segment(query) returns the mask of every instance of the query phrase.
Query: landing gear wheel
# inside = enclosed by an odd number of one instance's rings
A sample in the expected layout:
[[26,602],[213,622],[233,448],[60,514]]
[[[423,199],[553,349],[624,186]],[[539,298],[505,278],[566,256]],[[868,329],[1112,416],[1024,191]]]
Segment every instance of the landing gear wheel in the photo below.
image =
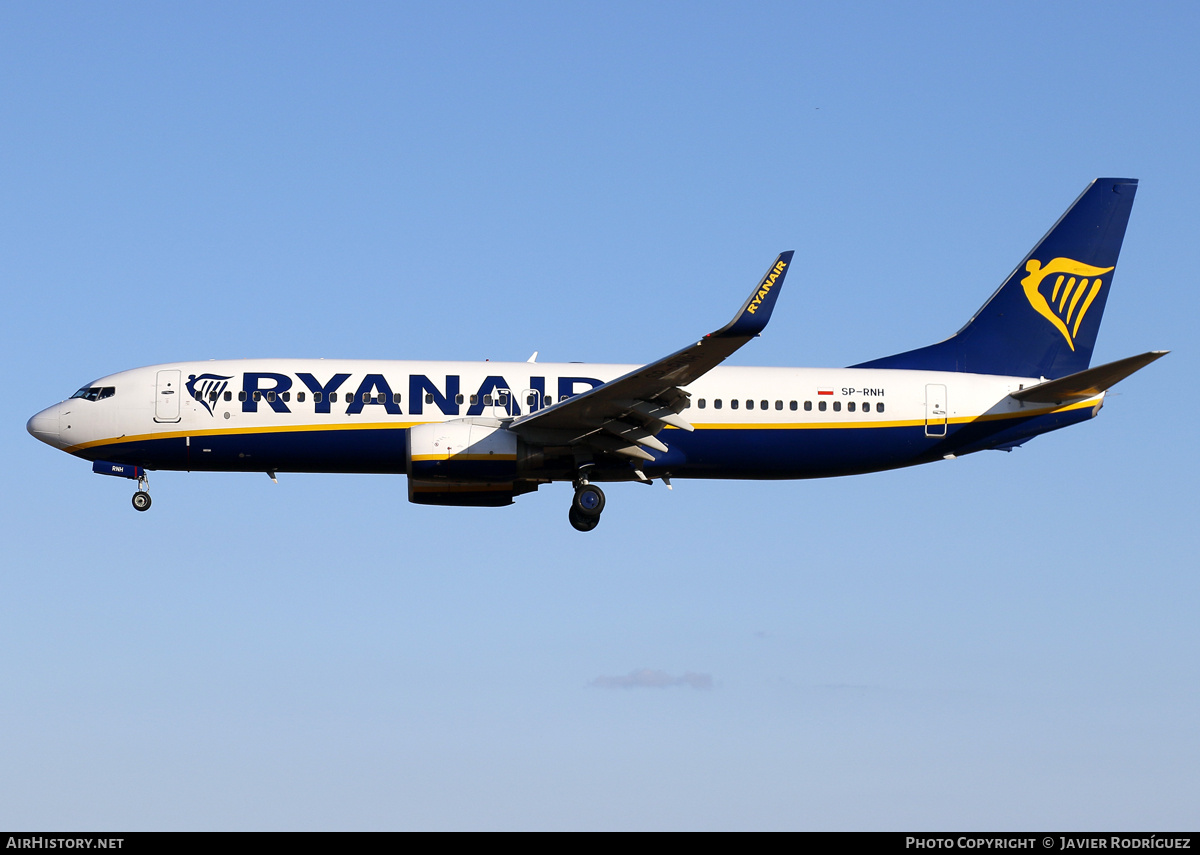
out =
[[578,531],[585,532],[593,530],[598,524],[600,520],[599,516],[585,516],[581,514],[573,507],[569,510],[569,519],[572,526]]
[[149,509],[151,505],[151,498],[148,492],[139,490],[133,495],[132,500],[133,507],[137,510],[143,512]]
[[576,489],[572,503],[572,510],[578,515],[584,517],[599,518],[605,506],[605,497],[600,488],[592,484],[585,484]]

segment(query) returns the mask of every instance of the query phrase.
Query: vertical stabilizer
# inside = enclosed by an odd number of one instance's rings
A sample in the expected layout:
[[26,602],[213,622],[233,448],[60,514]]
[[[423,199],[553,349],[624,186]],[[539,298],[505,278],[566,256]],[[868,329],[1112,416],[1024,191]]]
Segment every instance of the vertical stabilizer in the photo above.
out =
[[1137,187],[1136,179],[1100,178],[1094,180],[968,323],[951,338],[936,344],[864,363],[853,367],[919,369],[1054,378],[1088,369]]

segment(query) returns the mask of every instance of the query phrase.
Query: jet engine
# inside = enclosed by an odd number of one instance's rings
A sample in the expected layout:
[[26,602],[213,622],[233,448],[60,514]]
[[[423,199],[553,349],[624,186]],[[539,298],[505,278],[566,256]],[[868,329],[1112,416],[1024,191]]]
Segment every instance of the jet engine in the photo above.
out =
[[532,453],[516,434],[504,428],[497,419],[460,419],[415,426],[408,431],[408,451],[409,501],[422,504],[469,506],[497,506],[511,504],[516,495],[536,490],[540,481],[523,476],[541,454]]

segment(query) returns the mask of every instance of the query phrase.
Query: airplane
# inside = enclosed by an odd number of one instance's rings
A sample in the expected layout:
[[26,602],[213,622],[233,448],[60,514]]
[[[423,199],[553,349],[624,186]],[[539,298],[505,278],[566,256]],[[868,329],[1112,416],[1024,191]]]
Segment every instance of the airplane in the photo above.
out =
[[405,473],[411,503],[450,506],[502,506],[555,481],[574,485],[568,520],[580,532],[595,529],[607,501],[599,483],[661,481],[670,488],[674,479],[799,479],[866,473],[949,459],[987,449],[1011,450],[1035,437],[1097,416],[1108,388],[1167,353],[1155,350],[1092,368],[1090,361],[1137,187],[1134,179],[1098,178],[1086,189],[964,327],[942,342],[843,368],[719,367],[724,360],[765,330],[793,261],[793,251],[781,252],[727,325],[646,366],[536,362],[537,353],[524,363],[269,359],[180,362],[133,369],[102,377],[29,419],[27,431],[43,442],[93,463],[94,472],[138,481],[132,504],[140,512],[149,509],[148,470],[276,472]]

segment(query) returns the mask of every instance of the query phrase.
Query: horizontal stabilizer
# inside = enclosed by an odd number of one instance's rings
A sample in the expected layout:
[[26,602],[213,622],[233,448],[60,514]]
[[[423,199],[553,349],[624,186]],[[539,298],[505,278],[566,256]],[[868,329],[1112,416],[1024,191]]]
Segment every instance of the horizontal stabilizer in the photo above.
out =
[[1099,366],[1023,389],[1011,394],[1012,398],[1023,402],[1060,404],[1093,397],[1107,390],[1123,379],[1167,354],[1170,351],[1153,351]]

